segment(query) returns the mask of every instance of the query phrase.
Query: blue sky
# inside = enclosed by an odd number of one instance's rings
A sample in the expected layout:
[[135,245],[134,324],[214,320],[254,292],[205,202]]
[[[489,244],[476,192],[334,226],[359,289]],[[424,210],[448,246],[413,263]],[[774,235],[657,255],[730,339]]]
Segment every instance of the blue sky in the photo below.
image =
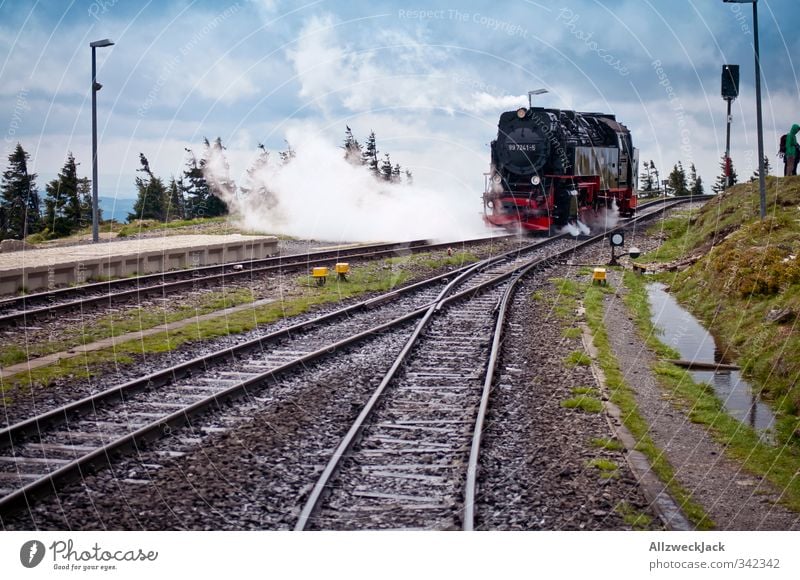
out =
[[[642,160],[654,159],[663,179],[676,161],[695,162],[708,187],[713,182],[725,140],[725,104],[720,95],[720,72],[723,62],[741,65],[741,93],[733,109],[732,156],[741,178],[751,173],[757,162],[755,116],[752,7],[748,4],[725,4],[720,0],[598,0],[477,2],[464,0],[405,2],[289,2],[278,0],[220,2],[57,1],[0,3],[0,124],[5,158],[17,140],[30,152],[40,187],[60,169],[67,151],[72,151],[88,176],[91,145],[90,41],[109,37],[117,45],[98,50],[100,161],[100,195],[131,196],[139,152],[144,152],[155,172],[165,177],[182,171],[186,147],[200,148],[202,137],[221,137],[227,148],[234,178],[239,178],[254,158],[258,142],[279,150],[286,135],[316,134],[338,145],[347,123],[362,140],[374,129],[380,146],[427,185],[458,188],[478,200],[499,113],[525,103],[527,90],[545,87],[550,93],[535,97],[537,105],[613,113],[631,129]],[[800,119],[799,87],[793,55],[800,55],[800,16],[796,0],[760,0],[759,5],[765,150],[774,167],[778,136]]]

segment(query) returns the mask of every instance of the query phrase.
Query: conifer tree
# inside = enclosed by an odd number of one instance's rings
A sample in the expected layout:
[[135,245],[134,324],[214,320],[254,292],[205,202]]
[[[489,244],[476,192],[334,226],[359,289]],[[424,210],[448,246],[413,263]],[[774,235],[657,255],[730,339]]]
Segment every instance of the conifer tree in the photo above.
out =
[[647,193],[653,192],[653,177],[650,168],[649,164],[645,161],[643,168],[643,173],[641,177],[641,191]]
[[[717,177],[714,184],[711,189],[715,193],[719,193],[725,190],[727,186],[726,173],[726,162],[725,155],[723,152],[719,165],[721,172]],[[730,164],[731,179],[730,184],[733,185],[738,182],[738,176],[735,170],[732,158]]]
[[206,205],[206,216],[211,217],[226,215],[230,212],[224,199],[236,195],[236,185],[230,177],[230,168],[224,153],[225,148],[222,144],[221,138],[217,137],[212,143],[205,139],[205,155],[199,164],[208,185],[208,194]]
[[406,182],[407,185],[412,185],[413,183],[413,179],[412,172],[406,168],[405,172]]
[[691,195],[696,196],[701,195],[705,195],[704,188],[701,177],[698,175],[692,186],[691,191]]
[[[75,231],[83,225],[84,209],[81,203],[79,178],[77,176],[77,164],[71,152],[67,156],[65,163],[56,179],[47,184],[45,202],[45,224],[49,231],[51,236],[56,237],[66,236]],[[89,223],[91,223],[91,197],[89,203]]]
[[16,148],[8,155],[9,167],[2,175],[0,182],[0,208],[2,212],[0,219],[0,239],[7,238],[22,239],[26,236],[39,231],[41,224],[41,211],[39,194],[35,182],[37,175],[28,173],[27,165],[29,156],[18,142]]
[[[93,222],[93,205],[91,184],[91,180],[87,177],[83,177],[78,179],[77,189],[80,207],[79,229],[91,226]],[[98,222],[102,222],[102,210],[98,206]]]
[[375,177],[381,176],[381,172],[379,168],[378,156],[378,152],[376,144],[376,138],[373,130],[368,137],[362,155],[362,164],[367,166]]
[[167,221],[185,219],[185,215],[184,211],[185,207],[182,184],[177,181],[173,175],[170,179],[166,194],[167,202],[165,217]]
[[162,180],[154,175],[150,169],[148,159],[140,152],[140,161],[141,167],[138,171],[142,173],[142,176],[137,176],[135,182],[138,193],[136,202],[134,204],[132,213],[128,216],[129,220],[140,219],[151,219],[164,221],[166,217],[166,190]]
[[668,178],[668,184],[670,188],[675,196],[684,196],[689,194],[689,190],[687,186],[687,179],[685,171],[680,161],[674,166]]
[[386,153],[380,167],[380,175],[384,181],[390,181],[392,177],[392,165],[389,154]]
[[188,155],[181,183],[184,184],[183,192],[185,199],[185,215],[187,219],[192,219],[206,216],[206,206],[208,195],[208,185],[205,179],[201,168],[193,151],[188,148],[184,148]]
[[[764,162],[765,175],[770,175],[771,167],[767,156],[764,156]],[[751,183],[753,181],[759,180],[759,169],[757,166],[754,172],[750,179]]]
[[395,164],[395,165],[391,171],[391,181],[394,183],[398,183],[400,182],[401,172],[401,168],[399,164]]
[[346,125],[345,140],[343,146],[346,161],[354,165],[360,165],[364,164],[362,147],[355,137],[353,135],[350,127]]
[[283,165],[285,165],[292,161],[296,157],[296,153],[291,146],[291,145],[286,139],[285,142],[288,148],[284,151],[280,151],[279,156]]
[[260,153],[252,165],[247,171],[247,177],[244,184],[240,189],[243,196],[257,199],[260,206],[269,209],[274,208],[278,203],[277,197],[269,189],[266,184],[264,171],[269,165],[269,153],[262,143],[258,145]]

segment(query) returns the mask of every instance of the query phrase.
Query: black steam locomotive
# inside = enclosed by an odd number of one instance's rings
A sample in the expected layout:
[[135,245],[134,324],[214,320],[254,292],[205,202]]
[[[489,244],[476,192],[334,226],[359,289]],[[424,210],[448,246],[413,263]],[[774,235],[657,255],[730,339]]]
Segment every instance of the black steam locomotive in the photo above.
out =
[[629,130],[610,114],[586,113],[554,109],[524,108],[502,113],[499,121],[497,138],[491,144],[491,169],[487,176],[484,196],[484,219],[491,225],[535,231],[554,231],[568,225],[591,222],[593,215],[617,209],[620,216],[630,216],[635,212],[638,174],[638,150],[634,149]]

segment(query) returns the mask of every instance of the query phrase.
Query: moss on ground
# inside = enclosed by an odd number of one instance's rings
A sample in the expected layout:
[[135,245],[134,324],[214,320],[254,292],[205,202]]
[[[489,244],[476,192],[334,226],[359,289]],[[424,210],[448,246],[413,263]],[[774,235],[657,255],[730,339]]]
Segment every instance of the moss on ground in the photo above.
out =
[[[800,480],[797,476],[800,463],[800,449],[795,445],[787,445],[781,442],[774,445],[765,442],[758,432],[730,415],[710,385],[693,382],[690,372],[663,361],[655,364],[653,369],[665,392],[678,407],[682,408],[691,421],[704,426],[710,434],[724,449],[727,454],[752,473],[767,479],[782,491],[782,500],[792,509],[800,511]],[[660,342],[654,329],[646,289],[646,280],[631,273],[625,273],[625,284],[629,291],[625,301],[631,311],[640,334],[646,338],[647,346],[662,358],[676,358],[673,350]]]
[[[680,303],[701,320],[716,338],[718,346],[743,367],[744,373],[758,388],[763,398],[771,403],[780,416],[777,427],[780,440],[788,445],[800,445],[800,277],[800,177],[768,177],[767,182],[767,218],[759,220],[759,199],[757,183],[737,185],[708,203],[701,209],[679,215],[666,222],[661,231],[667,239],[660,249],[643,257],[642,262],[670,261],[693,255],[701,257],[697,262],[680,272],[661,274],[659,278],[670,286]],[[769,313],[785,313],[784,322],[770,322]]]

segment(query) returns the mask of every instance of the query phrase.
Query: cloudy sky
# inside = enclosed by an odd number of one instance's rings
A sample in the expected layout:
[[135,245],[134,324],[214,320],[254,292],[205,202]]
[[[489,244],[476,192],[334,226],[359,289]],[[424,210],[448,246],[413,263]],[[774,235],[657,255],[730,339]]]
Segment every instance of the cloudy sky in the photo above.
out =
[[[68,150],[74,152],[84,174],[90,174],[91,128],[91,41],[109,37],[117,45],[98,50],[100,161],[100,195],[131,197],[139,151],[146,154],[154,171],[165,177],[180,173],[188,146],[199,150],[202,137],[221,137],[228,150],[234,177],[240,177],[254,157],[258,142],[278,151],[287,135],[315,135],[338,145],[347,123],[362,140],[373,129],[380,149],[414,171],[416,181],[432,187],[462,188],[466,196],[480,193],[499,113],[527,102],[527,90],[545,88],[550,92],[534,98],[542,106],[613,113],[631,129],[642,160],[653,159],[664,176],[676,161],[696,164],[708,187],[713,181],[725,141],[725,104],[719,95],[722,63],[741,65],[741,93],[733,108],[732,156],[740,176],[749,175],[757,164],[752,5],[724,3],[720,0],[419,1],[309,2],[266,0],[155,2],[124,0],[18,2],[0,2],[0,126],[5,157],[18,140],[30,154],[41,185],[58,171]],[[800,19],[796,0],[760,0],[759,10],[765,150],[774,166],[778,136],[800,120],[797,69],[792,55],[800,55]],[[320,186],[324,188],[325,168],[319,167]]]

